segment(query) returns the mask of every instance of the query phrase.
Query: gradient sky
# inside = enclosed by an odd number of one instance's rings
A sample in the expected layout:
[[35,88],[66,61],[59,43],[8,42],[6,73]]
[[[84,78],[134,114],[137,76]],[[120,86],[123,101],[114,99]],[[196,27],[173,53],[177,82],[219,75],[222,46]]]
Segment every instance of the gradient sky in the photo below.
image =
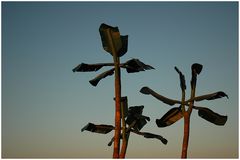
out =
[[101,135],[89,132],[81,132],[81,128],[89,122],[100,124],[114,124],[114,77],[108,77],[100,82],[97,87],[91,86],[88,81],[107,68],[95,73],[73,73],[72,69],[80,63],[112,62],[112,56],[103,50],[98,29],[101,23],[118,26],[122,35],[129,35],[128,53],[121,58],[122,63],[131,58],[137,58],[157,69],[138,73],[128,74],[122,69],[122,96],[128,96],[128,106],[141,105],[145,106],[143,114],[151,117],[151,121],[141,130],[158,134],[168,139],[168,145],[163,145],[160,141],[131,134],[126,158],[180,158],[183,133],[183,124],[182,120],[169,127],[163,128],[157,128],[154,120],[161,117],[171,108],[150,96],[143,95],[138,91],[144,86],[148,86],[163,95],[177,99],[181,98],[178,75],[174,69],[176,65],[185,75],[187,83],[187,96],[189,96],[191,72],[190,68],[193,63],[201,63],[204,67],[198,78],[196,96],[221,90],[228,94],[229,99],[224,98],[213,101],[204,101],[195,104],[202,106],[207,106],[219,114],[228,115],[228,120],[225,126],[216,126],[198,117],[197,112],[193,111],[191,119],[190,139],[188,154],[189,158],[238,158],[238,2],[205,2],[199,3],[153,2],[149,3],[139,2],[80,2],[66,3],[46,2],[42,3],[18,2],[2,2],[2,157],[15,158],[105,158],[111,158],[113,148],[106,145],[114,134]]

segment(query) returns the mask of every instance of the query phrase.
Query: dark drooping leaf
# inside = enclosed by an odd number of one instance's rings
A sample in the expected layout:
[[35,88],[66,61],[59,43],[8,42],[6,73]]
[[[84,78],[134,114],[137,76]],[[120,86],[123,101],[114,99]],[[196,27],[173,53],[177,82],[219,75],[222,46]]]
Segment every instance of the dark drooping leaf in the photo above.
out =
[[200,74],[202,70],[203,66],[201,64],[195,63],[191,66],[192,71],[194,71],[195,70],[197,74]]
[[71,71],[76,72],[87,72],[96,71],[102,68],[103,66],[104,65],[92,64],[88,64],[82,63],[80,64]]
[[127,124],[130,125],[135,121],[137,122],[131,127],[133,128],[138,131],[139,131],[146,125],[147,121],[150,121],[150,118],[146,116],[142,115],[143,110],[144,106],[131,106],[133,107],[129,107],[128,115],[126,121]]
[[168,141],[166,139],[159,135],[146,132],[140,132],[132,130],[131,129],[132,132],[137,134],[140,135],[144,136],[146,138],[154,138],[160,140],[163,144],[167,144]]
[[92,84],[93,86],[97,86],[98,82],[102,79],[108,76],[110,76],[114,74],[114,69],[115,68],[111,69],[100,74],[96,77],[88,82],[90,82],[90,84]]
[[[138,119],[132,115],[128,115],[127,119],[126,120],[126,124],[130,125],[131,124],[136,120]],[[133,124],[135,125],[131,127],[133,127],[137,124]]]
[[138,131],[140,131],[147,123],[148,122],[144,119],[139,119],[136,124],[136,126],[135,124],[133,128]]
[[135,114],[134,116],[138,119],[144,119],[148,121],[150,121],[150,117],[149,117],[143,115]]
[[144,107],[143,105],[139,106],[133,106],[129,107],[129,111],[128,111],[130,115],[134,115],[137,114],[141,115],[143,111]]
[[144,87],[139,91],[142,93],[147,95],[150,94],[154,97],[163,102],[164,103],[165,103],[172,106],[173,105],[178,103],[182,103],[176,100],[173,100],[165,97],[157,93],[148,87]]
[[148,123],[146,122],[150,120],[150,118],[145,116],[136,114],[137,115],[128,115],[127,120],[126,118],[126,123],[130,126],[132,124],[136,121],[136,123],[131,127],[133,128],[138,131],[139,131]]
[[88,123],[88,124],[80,130],[83,132],[85,130],[92,132],[104,134],[106,134],[110,132],[115,129],[114,126],[110,125],[106,125],[100,124],[102,125],[96,125],[92,123]]
[[159,135],[153,134],[151,133],[143,132],[145,138],[155,138],[161,140],[161,141],[163,144],[167,144],[168,141],[166,141],[168,140]]
[[121,36],[119,31],[118,27],[114,27],[107,25],[103,23],[100,27],[99,30],[102,42],[103,47],[105,51],[106,51],[112,55],[115,51],[118,57],[122,56],[127,52],[128,40],[128,36]]
[[208,100],[212,100],[224,97],[227,97],[228,99],[228,95],[221,91],[213,93],[200,96],[194,98],[195,101]]
[[158,127],[164,127],[172,125],[174,123],[183,117],[183,115],[181,109],[181,105],[180,107],[176,107],[171,109],[160,119],[156,119],[156,123]]
[[198,107],[198,115],[202,118],[216,125],[221,125],[219,126],[225,125],[225,124],[227,120],[227,116],[219,115],[221,114],[216,113],[209,109],[204,107]]
[[183,91],[184,89],[185,91],[186,87],[185,77],[180,70],[176,67],[175,66],[175,70],[178,72],[180,80],[180,86]]
[[127,69],[125,70],[129,73],[131,73],[143,71],[147,70],[154,69],[152,66],[145,64],[139,60],[137,59],[131,59],[124,63],[122,67]]

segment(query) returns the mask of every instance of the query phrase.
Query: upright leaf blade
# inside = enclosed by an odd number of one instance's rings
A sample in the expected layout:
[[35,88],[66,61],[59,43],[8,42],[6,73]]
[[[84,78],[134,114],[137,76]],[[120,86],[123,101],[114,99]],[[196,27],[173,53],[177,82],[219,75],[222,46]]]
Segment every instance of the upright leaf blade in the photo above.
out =
[[227,120],[227,116],[224,116],[214,112],[208,108],[202,107],[198,107],[198,115],[202,118],[208,121],[209,122],[213,123],[213,124],[222,126],[225,125],[225,124]]
[[180,70],[176,67],[175,66],[175,70],[178,72],[180,80],[180,86],[182,90],[186,90],[186,86],[185,77]]
[[197,75],[201,73],[203,66],[201,64],[195,63],[191,66],[192,74],[191,83],[191,87],[192,89],[196,87],[197,77]]
[[[114,27],[107,25],[103,23],[102,25],[101,23],[99,30],[102,42],[102,45],[105,51],[106,51],[112,55],[113,55],[114,52],[119,53],[122,47],[122,39],[120,35],[120,33],[118,27]],[[126,38],[122,38],[124,39],[124,42],[126,42]]]
[[171,125],[183,117],[183,115],[181,109],[181,105],[180,107],[176,107],[171,109],[160,119],[156,119],[156,123],[158,127],[166,127]]
[[202,70],[203,66],[203,65],[196,63],[194,63],[191,67],[192,71],[194,71],[198,74],[200,74]]

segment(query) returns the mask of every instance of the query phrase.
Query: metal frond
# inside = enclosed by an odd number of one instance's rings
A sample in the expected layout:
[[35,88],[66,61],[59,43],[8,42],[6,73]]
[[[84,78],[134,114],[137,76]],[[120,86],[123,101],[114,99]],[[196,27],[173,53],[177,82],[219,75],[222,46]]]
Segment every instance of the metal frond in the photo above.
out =
[[114,74],[114,69],[115,68],[111,69],[102,73],[98,75],[96,75],[98,76],[93,79],[88,82],[94,86],[97,86],[98,82],[102,79],[108,76],[110,76]]

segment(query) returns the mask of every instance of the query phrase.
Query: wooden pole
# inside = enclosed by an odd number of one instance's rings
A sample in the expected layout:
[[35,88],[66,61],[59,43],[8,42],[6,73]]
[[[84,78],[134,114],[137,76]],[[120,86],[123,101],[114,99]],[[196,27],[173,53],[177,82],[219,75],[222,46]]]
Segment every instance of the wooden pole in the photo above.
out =
[[120,102],[121,94],[121,89],[120,68],[119,66],[120,62],[119,57],[116,56],[116,54],[114,54],[115,73],[115,106],[115,126],[114,143],[114,149],[113,158],[119,158],[120,139],[121,129],[121,100]]
[[182,148],[182,153],[181,158],[187,158],[188,143],[189,141],[189,134],[190,116],[188,112],[185,112],[184,115],[184,134]]
[[126,133],[126,129],[125,116],[125,105],[127,105],[127,96],[125,100],[124,97],[121,102],[121,111],[122,127],[122,145],[120,154],[120,158],[125,158],[125,156],[127,148],[128,143],[129,133]]
[[121,77],[120,68],[120,60],[117,54],[116,45],[119,45],[114,43],[114,35],[113,31],[109,28],[104,31],[104,35],[108,42],[108,47],[109,47],[108,51],[110,51],[113,57],[114,64],[115,78],[115,128],[114,139],[113,158],[119,158],[120,139],[121,129],[121,82],[120,75]]
[[192,109],[194,105],[194,100],[193,100],[195,96],[196,88],[197,74],[195,70],[193,70],[191,83],[191,95],[190,99],[191,99],[188,110],[184,112],[183,117],[184,115],[184,134],[182,148],[182,153],[181,158],[187,158],[188,145],[189,141],[190,124],[190,118],[192,111]]
[[120,75],[121,77],[120,66],[120,60],[117,54],[111,32],[110,28],[108,31],[107,29],[107,34],[109,41],[109,46],[111,49],[113,57],[115,72],[115,126],[114,141],[113,158],[119,158],[120,139],[121,129],[121,82]]

